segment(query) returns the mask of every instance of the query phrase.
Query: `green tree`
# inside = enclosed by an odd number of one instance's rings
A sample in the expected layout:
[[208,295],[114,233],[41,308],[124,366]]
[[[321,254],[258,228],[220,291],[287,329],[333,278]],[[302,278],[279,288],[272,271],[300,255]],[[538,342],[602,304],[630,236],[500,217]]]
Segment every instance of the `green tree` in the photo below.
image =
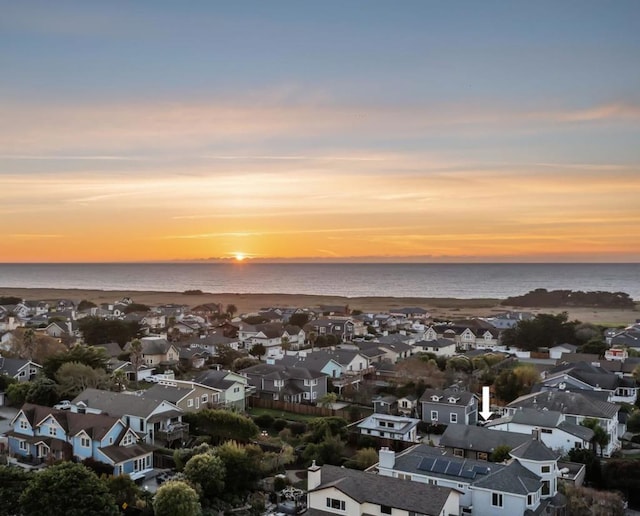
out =
[[58,387],[56,383],[47,377],[40,376],[33,381],[29,383],[29,389],[26,396],[25,401],[31,403],[47,406],[52,406],[59,401]]
[[19,499],[22,493],[33,479],[34,473],[18,467],[0,465],[0,516],[9,516],[21,514]]
[[148,305],[139,303],[131,303],[124,309],[124,313],[127,314],[135,312],[149,312],[151,309]]
[[298,326],[296,327],[303,328],[309,321],[309,314],[305,313],[294,313],[289,319],[288,324],[294,326]]
[[8,398],[11,405],[16,406],[20,406],[24,404],[26,400],[30,387],[29,383],[25,382],[20,382],[9,385],[6,392]]
[[69,362],[74,362],[84,364],[94,369],[101,369],[106,371],[107,367],[108,359],[104,348],[97,348],[89,346],[77,345],[66,351],[55,354],[46,359],[43,364],[43,373],[49,378],[55,380],[57,372],[62,365]]
[[604,455],[603,454],[603,449],[609,444],[610,440],[610,436],[604,428],[600,424],[598,420],[594,418],[586,418],[580,425],[593,429],[594,435],[591,442],[594,448],[594,452],[597,452],[596,445],[600,450],[600,456]]
[[130,343],[128,348],[129,350],[129,361],[136,375],[135,379],[138,380],[138,372],[140,368],[143,364],[143,349],[142,342],[138,339],[133,339]]
[[358,450],[352,459],[353,464],[355,465],[356,469],[364,470],[372,466],[378,462],[378,453],[376,449],[371,447],[367,448],[363,448]]
[[579,348],[579,352],[582,353],[595,354],[600,357],[604,356],[605,353],[609,347],[599,336],[590,340]]
[[559,344],[566,343],[576,344],[577,340],[575,333],[575,328],[578,322],[569,322],[567,312],[555,315],[553,314],[538,314],[535,318],[528,320],[520,321],[515,328],[504,331],[501,338],[503,344],[509,347],[518,347],[530,351],[536,351],[541,347],[552,347]]
[[193,456],[205,453],[210,453],[211,455],[214,451],[214,448],[210,445],[206,443],[202,443],[192,448],[179,448],[174,451],[173,456],[174,461],[176,465],[176,469],[178,472],[182,472],[186,464]]
[[329,392],[319,398],[318,403],[321,407],[330,407],[337,401],[338,397],[336,393],[334,392]]
[[504,369],[496,378],[494,384],[495,393],[498,398],[506,403],[508,403],[525,394],[530,392],[534,384],[539,381],[540,376],[536,369],[532,366],[527,365],[523,365],[510,369]]
[[135,321],[105,320],[95,317],[85,317],[79,321],[79,328],[82,333],[85,343],[89,345],[94,345],[103,344],[111,342],[117,342],[121,347],[131,340],[138,337],[140,333],[140,324]]
[[285,336],[282,336],[281,341],[281,349],[286,352],[287,351],[288,351],[291,349],[291,345],[289,337]]
[[509,452],[511,451],[511,447],[507,445],[500,445],[495,448],[490,457],[490,461],[493,462],[500,463],[510,458]]
[[310,331],[307,337],[308,340],[310,344],[312,351],[313,349],[315,344],[318,336],[316,332],[314,331]]
[[225,485],[225,494],[229,496],[238,495],[244,495],[253,489],[260,477],[260,461],[263,453],[250,455],[245,446],[241,445],[234,441],[228,441],[216,448],[215,453],[222,461],[225,467],[226,472]]
[[195,490],[185,482],[174,480],[166,483],[159,487],[154,498],[153,505],[155,516],[200,516],[202,513],[199,497]]
[[51,466],[38,473],[29,484],[20,497],[20,504],[23,516],[39,516],[43,515],[52,516],[106,516],[119,514],[114,498],[105,485],[91,470],[81,464],[65,462],[60,464]]
[[77,309],[79,311],[83,311],[97,306],[96,304],[90,301],[85,299],[86,300],[83,300],[78,304]]
[[304,439],[308,442],[318,443],[325,439],[327,435],[332,436],[337,436],[341,438],[346,438],[347,432],[348,421],[343,418],[334,416],[332,417],[321,417],[315,418],[309,421],[307,427],[308,432]]
[[216,347],[216,363],[218,363],[225,367],[226,369],[230,369],[236,359],[244,357],[244,355],[239,351],[235,350],[227,344],[221,344]]
[[308,444],[303,453],[303,457],[306,462],[309,463],[314,460],[316,461],[318,465],[328,464],[335,465],[340,465],[342,464],[345,451],[345,444],[340,437],[330,435],[328,432],[323,441],[316,443],[312,443]]
[[212,442],[215,444],[231,440],[236,440],[242,442],[247,442],[258,435],[259,429],[252,419],[237,413],[226,410],[204,409],[194,413],[187,414],[183,417],[190,425],[191,433],[210,436]]
[[211,501],[221,496],[224,490],[225,484],[226,469],[224,463],[221,458],[210,453],[203,453],[192,457],[186,464],[184,470],[184,477],[192,484],[200,487],[203,499]]
[[56,374],[59,396],[73,398],[88,388],[104,388],[109,386],[109,378],[103,369],[95,369],[85,364],[73,362],[66,362],[58,370]]
[[228,317],[233,318],[234,314],[237,313],[238,309],[237,309],[236,305],[232,304],[228,304],[226,307],[226,313],[230,316]]
[[264,345],[260,343],[258,343],[253,345],[249,351],[249,354],[261,360],[261,357],[265,355],[266,351],[266,349]]
[[116,503],[120,508],[125,502],[128,506],[135,507],[142,501],[143,493],[136,483],[127,475],[116,475],[118,476],[109,475],[101,479],[114,498]]

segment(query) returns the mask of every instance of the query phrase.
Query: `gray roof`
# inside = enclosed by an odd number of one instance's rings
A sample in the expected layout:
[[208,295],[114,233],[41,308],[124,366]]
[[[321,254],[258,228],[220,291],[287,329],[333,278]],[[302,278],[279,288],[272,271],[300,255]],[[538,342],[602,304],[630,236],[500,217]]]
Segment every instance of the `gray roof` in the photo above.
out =
[[[405,435],[420,423],[419,419],[375,413],[360,422],[357,427],[361,429],[374,429],[378,430],[382,428],[386,432],[396,434]],[[379,427],[378,421],[393,422],[395,427],[391,428],[387,426],[383,427]]]
[[377,505],[383,505],[411,512],[435,516],[441,514],[453,489],[431,485],[419,482],[412,482],[351,469],[326,465],[321,468],[321,484],[314,491],[329,487],[334,487],[360,503],[366,502]]
[[455,341],[450,339],[438,338],[437,340],[425,341],[427,340],[422,340],[415,343],[414,347],[420,347],[424,348],[427,347],[434,348],[438,348],[438,349],[451,346],[455,346]]
[[522,495],[530,494],[538,491],[541,487],[542,483],[539,477],[516,461],[514,461],[504,468],[481,478],[473,483],[473,487],[489,489],[493,491],[499,491]]
[[577,392],[557,391],[544,391],[526,395],[518,398],[507,405],[511,408],[545,408],[561,412],[565,414],[608,419],[615,418],[620,408],[618,405],[611,403],[598,400]]
[[440,446],[451,448],[470,449],[481,452],[492,453],[499,446],[505,445],[513,449],[531,440],[531,435],[513,432],[492,430],[483,427],[467,425],[448,425],[445,431],[440,438]]
[[157,384],[149,389],[143,391],[140,396],[144,398],[150,398],[153,400],[164,400],[175,404],[193,391],[193,389]]
[[142,339],[142,350],[143,354],[148,355],[163,355],[167,353],[172,344],[165,339]]
[[274,379],[313,379],[322,377],[327,375],[319,371],[315,371],[305,367],[289,367],[284,365],[260,363],[240,371],[240,373],[245,375]]
[[159,399],[153,399],[148,396],[144,397],[133,394],[121,393],[103,390],[89,388],[86,389],[72,400],[73,405],[82,402],[88,407],[100,410],[104,413],[112,416],[119,417],[126,415],[130,415],[147,419],[163,400]]
[[557,428],[562,430],[570,434],[580,438],[584,441],[591,441],[594,435],[594,431],[590,428],[582,425],[579,425],[565,421],[561,422]]
[[510,451],[510,455],[517,458],[531,461],[540,462],[556,461],[560,456],[560,454],[556,454],[538,439],[531,439]]
[[230,371],[220,370],[208,370],[195,377],[193,381],[206,386],[218,389],[225,390],[237,383],[235,381],[226,379]]
[[[450,405],[455,405],[447,401],[451,397],[458,399],[455,404],[464,406],[469,404],[474,397],[472,393],[468,391],[462,391],[455,389],[450,388],[446,389],[426,389],[420,399],[420,403],[434,403]],[[433,401],[431,396],[436,396],[441,399],[438,401]]]
[[[29,364],[30,360],[24,359],[4,358],[0,356],[0,374],[5,374],[12,377],[16,376],[20,371],[23,368]],[[42,367],[40,365],[30,362],[34,365],[38,367]]]

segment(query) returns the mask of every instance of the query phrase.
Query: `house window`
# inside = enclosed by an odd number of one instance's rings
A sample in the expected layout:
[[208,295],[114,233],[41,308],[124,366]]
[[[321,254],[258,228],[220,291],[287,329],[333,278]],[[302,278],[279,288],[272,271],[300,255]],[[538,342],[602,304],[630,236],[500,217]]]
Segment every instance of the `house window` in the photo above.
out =
[[582,443],[578,441],[576,443],[575,441],[574,448],[577,449],[581,449],[582,447]]
[[433,421],[437,421],[438,419],[438,411],[431,410],[431,420]]
[[28,450],[28,446],[26,441],[19,441],[19,449],[22,451],[26,451]]
[[28,429],[28,425],[27,421],[21,420],[20,423],[20,429],[24,430]]
[[543,496],[551,494],[550,493],[550,484],[549,480],[543,480],[542,483],[542,494]]
[[529,505],[529,506],[533,504],[533,497],[532,495],[528,495],[527,498],[527,505]]
[[56,428],[53,426],[49,426],[49,435],[51,436],[55,436],[56,434]]
[[382,505],[380,507],[380,512],[383,514],[390,514],[392,513],[392,509],[390,506]]
[[187,406],[189,407],[193,407],[193,399],[189,399],[187,402]]
[[397,478],[404,480],[411,480],[411,478],[412,478],[410,474],[407,474],[399,473]]
[[85,448],[89,448],[91,446],[91,442],[89,438],[83,437],[81,439],[81,446]]
[[458,422],[457,418],[457,414],[455,413],[451,413],[450,416],[450,423],[456,423]]
[[453,450],[453,454],[455,457],[459,457],[463,458],[464,456],[464,450],[462,449],[455,449]]
[[497,507],[503,507],[503,495],[500,493],[492,493],[492,506]]
[[306,400],[310,399],[310,395],[309,392],[304,392],[304,399]]
[[203,403],[207,403],[208,401],[208,396],[207,394],[203,394],[202,397],[202,401]]
[[238,393],[240,390],[240,388],[239,387],[235,387],[234,389],[234,393]]
[[548,465],[541,467],[541,472],[544,473],[550,473],[551,469],[552,468]]
[[486,461],[488,460],[488,456],[487,453],[483,452],[478,452],[477,455],[477,460],[482,460]]
[[346,510],[346,502],[342,500],[335,499],[327,497],[326,500],[326,506],[329,508],[344,511]]
[[552,429],[550,429],[542,428],[541,431],[543,433],[552,434]]

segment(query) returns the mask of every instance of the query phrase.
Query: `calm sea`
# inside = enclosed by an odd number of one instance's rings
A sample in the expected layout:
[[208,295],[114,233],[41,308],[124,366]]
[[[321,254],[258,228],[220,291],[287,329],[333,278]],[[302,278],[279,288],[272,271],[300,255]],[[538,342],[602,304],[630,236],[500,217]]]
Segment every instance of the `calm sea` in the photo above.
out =
[[213,293],[274,293],[336,295],[352,297],[368,296],[418,297],[501,298],[522,294],[536,288],[593,291],[597,290],[626,292],[635,299],[640,299],[640,264],[368,264],[244,263],[99,264],[0,264],[0,287],[33,288],[66,288],[141,291],[183,291],[191,288]]

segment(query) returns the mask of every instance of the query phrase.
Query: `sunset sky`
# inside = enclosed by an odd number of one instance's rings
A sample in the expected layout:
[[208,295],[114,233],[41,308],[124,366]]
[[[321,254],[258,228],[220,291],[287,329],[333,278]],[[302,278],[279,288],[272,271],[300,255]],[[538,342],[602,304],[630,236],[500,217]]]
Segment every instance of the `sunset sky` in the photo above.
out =
[[0,262],[133,261],[248,257],[262,259],[295,258],[406,261],[640,261],[640,2],[636,1],[346,1],[95,1],[0,1]]

